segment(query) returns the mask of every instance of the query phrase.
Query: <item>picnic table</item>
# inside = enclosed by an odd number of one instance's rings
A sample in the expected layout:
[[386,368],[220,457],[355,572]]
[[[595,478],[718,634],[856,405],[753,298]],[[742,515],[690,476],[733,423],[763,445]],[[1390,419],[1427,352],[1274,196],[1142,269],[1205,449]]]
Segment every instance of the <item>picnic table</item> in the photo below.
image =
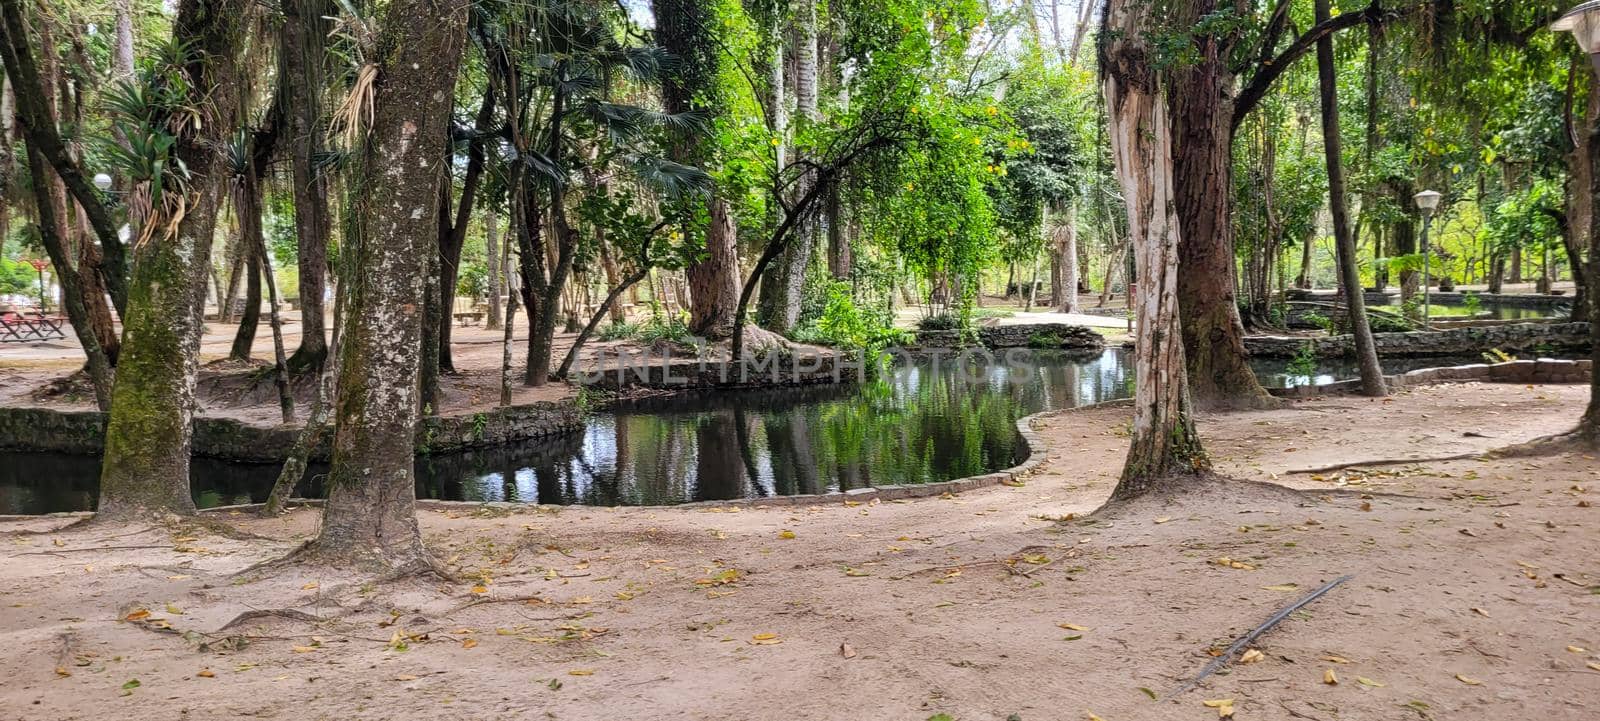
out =
[[61,339],[66,337],[63,327],[66,320],[58,316],[54,317],[40,314],[27,314],[12,312],[0,313],[0,342],[28,342]]

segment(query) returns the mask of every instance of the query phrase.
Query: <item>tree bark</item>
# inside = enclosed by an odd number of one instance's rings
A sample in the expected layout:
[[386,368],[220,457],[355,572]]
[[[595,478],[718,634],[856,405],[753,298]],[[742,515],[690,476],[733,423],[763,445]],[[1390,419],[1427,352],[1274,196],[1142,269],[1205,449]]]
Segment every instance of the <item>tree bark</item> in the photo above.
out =
[[[1193,400],[1201,407],[1256,408],[1276,405],[1252,372],[1243,342],[1244,331],[1235,292],[1231,176],[1234,107],[1231,98],[1234,82],[1223,43],[1214,36],[1201,34],[1194,37],[1196,59],[1173,70],[1169,93],[1174,148],[1175,200],[1183,231],[1179,249],[1182,272],[1178,277],[1184,348]],[[1200,19],[1217,10],[1216,0],[1192,0],[1183,11]]]
[[1191,476],[1209,467],[1191,417],[1180,322],[1179,273],[1180,219],[1174,194],[1174,158],[1166,101],[1152,61],[1152,51],[1145,38],[1151,6],[1138,0],[1109,0],[1101,35],[1105,38],[1100,65],[1110,127],[1109,136],[1116,173],[1127,202],[1128,233],[1133,245],[1138,289],[1130,304],[1137,311],[1138,325],[1135,346],[1136,389],[1131,447],[1119,482],[1113,492],[1113,499],[1133,498],[1175,483],[1175,478]]
[[414,446],[418,414],[417,392],[426,256],[436,250],[438,195],[444,169],[447,114],[465,42],[468,0],[396,0],[382,19],[378,73],[373,99],[373,120],[357,152],[365,191],[352,209],[354,226],[346,252],[354,266],[349,277],[348,318],[340,352],[335,407],[336,426],[327,484],[329,491],[319,535],[307,549],[312,556],[343,565],[361,565],[392,571],[420,571],[430,566],[415,516]]
[[1061,269],[1053,277],[1052,299],[1058,311],[1062,313],[1078,313],[1078,302],[1079,267],[1078,263],[1077,230],[1077,210],[1076,203],[1068,203],[1052,230],[1054,245],[1054,263]]
[[251,359],[253,351],[253,343],[259,327],[260,306],[262,301],[261,277],[262,273],[262,259],[256,251],[254,242],[250,240],[248,232],[241,229],[241,240],[248,244],[245,253],[246,289],[244,306],[229,354],[229,360],[246,361]]
[[320,369],[328,353],[325,324],[325,306],[327,258],[331,221],[328,199],[331,189],[327,177],[317,169],[317,157],[322,151],[321,121],[327,59],[325,40],[331,29],[330,16],[336,15],[329,0],[284,0],[280,50],[282,91],[287,100],[288,133],[297,238],[298,289],[300,301],[301,341],[289,361],[292,370]]
[[834,186],[829,189],[826,200],[825,213],[828,242],[828,266],[831,277],[837,281],[850,281],[853,263],[853,250],[851,244],[850,235],[846,232],[844,211],[842,207],[839,186]]
[[486,209],[485,222],[485,259],[488,302],[486,321],[485,326],[486,330],[499,330],[503,326],[501,301],[502,285],[502,267],[500,259],[500,243],[497,212],[491,207]]
[[451,219],[450,183],[444,184],[441,199],[441,220],[439,240],[439,273],[437,301],[440,309],[438,324],[438,370],[447,373],[456,373],[451,350],[454,305],[461,256],[477,197],[485,162],[484,138],[490,133],[495,111],[496,90],[491,84],[485,91],[468,146],[468,160],[459,201]]
[[[1322,123],[1331,212],[1340,274],[1343,282],[1347,310],[1356,348],[1363,394],[1374,398],[1388,395],[1365,308],[1363,291],[1359,276],[1354,238],[1351,232],[1346,204],[1337,95],[1337,79],[1332,36],[1326,36],[1317,41],[1317,51]],[[1315,18],[1318,23],[1328,20],[1330,15],[1330,0],[1314,0]]]
[[113,519],[153,513],[192,513],[195,507],[189,492],[190,443],[206,282],[214,227],[227,174],[222,148],[227,134],[237,125],[244,87],[240,70],[240,52],[255,6],[245,0],[181,0],[173,29],[174,38],[192,44],[193,51],[184,69],[188,83],[206,96],[195,99],[206,107],[208,123],[183,129],[173,149],[190,174],[187,211],[169,232],[157,226],[149,240],[135,247],[124,324],[124,345],[115,381],[102,465],[99,515]]

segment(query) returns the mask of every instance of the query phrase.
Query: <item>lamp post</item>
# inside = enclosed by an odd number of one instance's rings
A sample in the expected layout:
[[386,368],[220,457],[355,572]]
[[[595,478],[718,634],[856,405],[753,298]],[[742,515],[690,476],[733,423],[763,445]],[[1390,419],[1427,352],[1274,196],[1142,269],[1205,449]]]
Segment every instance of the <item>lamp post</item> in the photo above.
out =
[[[1414,199],[1421,213],[1423,221],[1421,248],[1424,260],[1423,279],[1423,318],[1425,327],[1430,319],[1430,261],[1429,234],[1431,223],[1431,219],[1441,199],[1441,193],[1431,190],[1424,190],[1414,195]],[[1600,0],[1594,0],[1599,4]]]
[[113,180],[111,176],[105,173],[98,173],[92,177],[94,186],[103,192],[109,191],[113,184]]

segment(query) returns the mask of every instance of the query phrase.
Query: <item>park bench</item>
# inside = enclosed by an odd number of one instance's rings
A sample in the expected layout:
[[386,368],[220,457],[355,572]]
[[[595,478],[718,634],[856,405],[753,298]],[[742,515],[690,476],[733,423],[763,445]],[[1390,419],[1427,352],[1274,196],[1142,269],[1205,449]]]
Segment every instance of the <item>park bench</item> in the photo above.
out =
[[39,314],[29,315],[11,312],[0,313],[0,342],[29,342],[62,339],[66,337],[62,327],[65,320],[59,317],[50,317]]
[[463,311],[453,313],[455,320],[463,327],[481,322],[486,314],[481,311]]

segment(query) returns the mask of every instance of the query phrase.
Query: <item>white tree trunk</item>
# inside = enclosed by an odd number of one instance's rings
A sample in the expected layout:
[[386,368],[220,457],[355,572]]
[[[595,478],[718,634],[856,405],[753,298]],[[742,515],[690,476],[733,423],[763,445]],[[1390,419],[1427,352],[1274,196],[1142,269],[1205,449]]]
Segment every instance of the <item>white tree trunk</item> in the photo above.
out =
[[1103,32],[1109,37],[1102,66],[1109,121],[1109,136],[1116,172],[1126,200],[1129,233],[1135,257],[1137,291],[1129,298],[1137,320],[1135,351],[1136,388],[1131,448],[1114,498],[1131,498],[1169,484],[1173,476],[1205,469],[1206,461],[1191,419],[1177,296],[1178,245],[1180,236],[1173,191],[1172,145],[1167,106],[1160,78],[1150,61],[1154,53],[1145,40],[1150,5],[1139,0],[1110,0]]

